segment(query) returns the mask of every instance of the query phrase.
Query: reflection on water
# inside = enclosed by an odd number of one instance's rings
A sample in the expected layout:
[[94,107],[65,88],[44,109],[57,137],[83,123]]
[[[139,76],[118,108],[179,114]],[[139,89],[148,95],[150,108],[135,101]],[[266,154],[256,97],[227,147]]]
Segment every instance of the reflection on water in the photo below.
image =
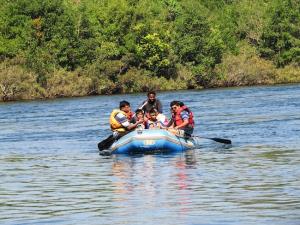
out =
[[[123,99],[128,99],[134,108],[145,98],[144,94],[130,95],[103,96],[49,101],[0,104],[0,224],[155,224],[300,224],[300,172],[299,168],[300,156],[300,141],[299,137],[300,117],[300,85],[291,86],[259,87],[181,92],[167,92],[159,94],[160,99],[166,108],[169,102],[179,96],[195,112],[196,124],[196,135],[211,137],[229,138],[233,141],[233,146],[225,146],[210,140],[198,138],[199,148],[176,154],[139,155],[135,156],[98,156],[96,143],[110,134],[107,122],[111,110]],[[105,101],[106,108],[102,107]]]

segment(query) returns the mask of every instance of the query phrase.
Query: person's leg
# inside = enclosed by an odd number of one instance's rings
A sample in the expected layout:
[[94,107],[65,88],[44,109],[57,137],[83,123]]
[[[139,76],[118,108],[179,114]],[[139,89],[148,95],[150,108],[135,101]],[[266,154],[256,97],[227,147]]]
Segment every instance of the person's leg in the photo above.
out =
[[188,127],[184,129],[184,137],[187,138],[191,138],[192,134],[194,130],[194,128]]
[[124,132],[119,132],[117,136],[116,135],[115,140],[118,140],[122,137],[131,132],[132,131],[126,131]]

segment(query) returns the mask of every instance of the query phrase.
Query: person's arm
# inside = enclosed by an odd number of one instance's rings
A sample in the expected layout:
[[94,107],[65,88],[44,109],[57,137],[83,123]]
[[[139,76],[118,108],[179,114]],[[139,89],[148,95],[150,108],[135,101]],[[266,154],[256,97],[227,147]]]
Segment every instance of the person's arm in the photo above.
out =
[[168,123],[167,125],[166,123],[166,128],[167,130],[170,126],[172,128],[174,126],[174,122],[173,119],[170,119]]
[[134,122],[135,124],[137,120],[136,117],[133,117],[130,121],[130,123],[134,124]]
[[162,105],[160,101],[161,100],[156,99],[157,109],[158,112],[161,113],[163,112]]
[[189,113],[186,111],[182,111],[180,115],[183,121],[183,123],[179,125],[174,127],[175,129],[179,129],[184,127],[188,125],[189,123]]
[[137,118],[135,118],[136,120],[131,123],[128,121],[127,117],[120,113],[119,112],[116,116],[116,119],[121,123],[123,127],[130,131],[131,130],[135,129],[137,126],[138,125],[143,123],[145,121],[142,119],[137,120]]
[[118,113],[115,117],[116,120],[125,128],[127,129],[125,130],[131,130],[135,128],[136,128],[137,125],[141,123],[141,121],[139,120],[131,124],[130,123],[125,115],[121,113]]
[[179,129],[184,127],[188,125],[189,123],[188,119],[184,119],[182,124],[179,125],[174,127],[175,129]]
[[143,103],[138,109],[142,109],[145,113],[147,102],[148,104],[148,100],[145,100]]
[[125,128],[128,130],[130,130],[135,129],[138,125],[143,123],[143,120],[141,119],[139,120],[134,123],[130,124]]

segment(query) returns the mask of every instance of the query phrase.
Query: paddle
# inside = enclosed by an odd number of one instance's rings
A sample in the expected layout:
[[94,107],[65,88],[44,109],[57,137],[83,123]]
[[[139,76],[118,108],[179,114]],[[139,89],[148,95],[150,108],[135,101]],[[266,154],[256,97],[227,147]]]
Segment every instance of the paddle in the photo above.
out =
[[[116,140],[120,137],[124,135],[125,134],[120,135],[120,134],[114,137],[112,134],[105,139],[98,143],[98,148],[100,152],[106,150],[110,148],[110,147],[114,142]],[[147,101],[145,101],[142,106],[141,106],[137,109],[142,109],[147,103]],[[132,115],[135,116],[135,113]]]
[[[140,109],[141,109],[147,104],[148,100],[147,100],[139,107],[137,108]],[[131,116],[133,117],[137,114],[135,113]]]
[[112,145],[116,138],[112,135],[110,135],[110,136],[98,143],[98,147],[99,151],[103,151],[103,150],[107,149]]
[[[232,143],[231,140],[227,139],[217,138],[211,138],[194,135],[191,135],[191,137],[201,138],[205,139],[209,139],[220,143],[226,144],[230,144]],[[169,131],[177,136],[181,137],[185,137],[185,135],[183,131],[183,130],[176,129],[172,128],[167,128],[168,131],[169,129]]]
[[220,143],[227,144],[231,144],[232,143],[231,140],[227,139],[217,138],[211,138],[205,137],[194,135],[191,136],[194,137],[206,139],[209,139]]

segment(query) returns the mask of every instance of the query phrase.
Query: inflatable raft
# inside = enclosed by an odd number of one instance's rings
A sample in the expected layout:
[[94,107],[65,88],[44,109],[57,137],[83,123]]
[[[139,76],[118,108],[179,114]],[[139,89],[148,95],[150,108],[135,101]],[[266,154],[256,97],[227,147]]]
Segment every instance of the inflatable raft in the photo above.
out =
[[166,130],[158,129],[146,129],[142,130],[137,130],[133,131],[122,137],[120,139],[113,143],[109,150],[110,150],[111,154],[136,154],[140,153],[143,154],[151,153],[168,152],[168,153],[173,152],[181,152],[186,150],[195,148],[195,143],[193,139],[188,139],[181,137],[175,135]]

